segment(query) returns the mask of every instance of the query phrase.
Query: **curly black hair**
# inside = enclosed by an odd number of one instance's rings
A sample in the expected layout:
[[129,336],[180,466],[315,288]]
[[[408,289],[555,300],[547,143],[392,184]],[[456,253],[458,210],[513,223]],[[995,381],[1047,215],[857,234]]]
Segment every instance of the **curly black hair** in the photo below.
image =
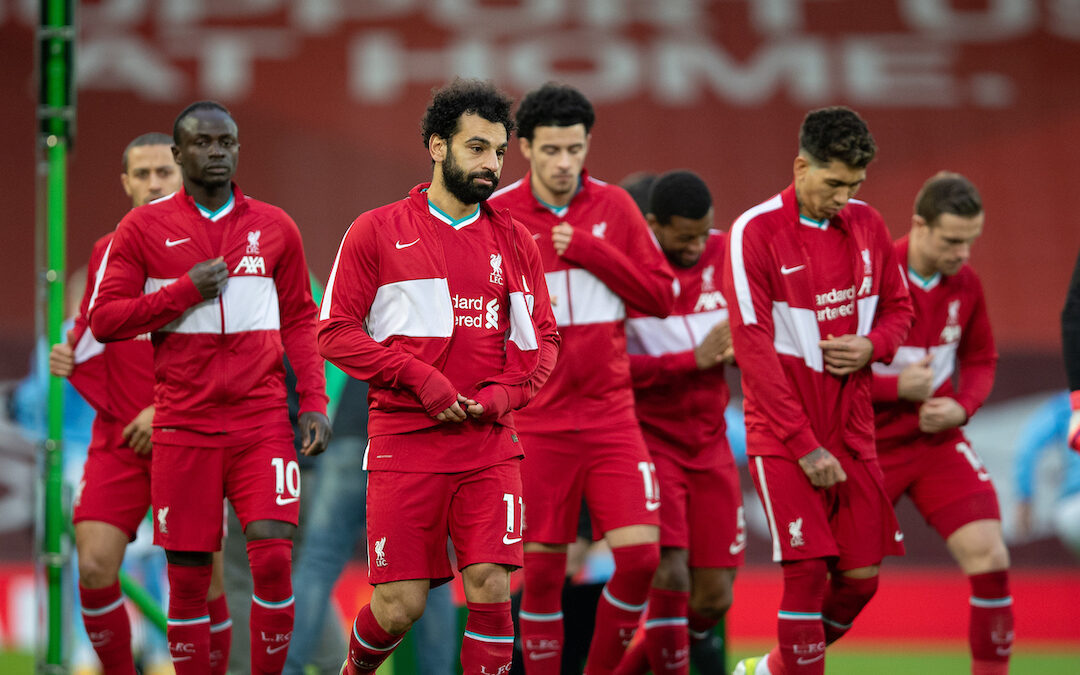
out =
[[421,130],[424,146],[428,147],[430,137],[434,134],[445,140],[449,141],[459,128],[460,117],[464,114],[475,114],[490,122],[502,124],[506,130],[508,140],[515,127],[511,114],[512,99],[498,90],[490,80],[466,79],[458,77],[444,87],[433,89],[433,97],[421,121]]
[[936,224],[939,217],[945,213],[967,218],[975,217],[983,211],[982,200],[975,186],[965,177],[957,173],[941,171],[927,180],[916,197],[914,207],[915,213],[921,217],[932,227]]
[[676,170],[663,174],[653,183],[649,196],[649,212],[653,214],[661,225],[669,224],[673,215],[694,220],[705,217],[712,205],[712,199],[708,187],[698,175],[688,170]]
[[876,153],[876,144],[865,122],[857,113],[846,107],[836,106],[810,111],[805,117],[799,133],[799,144],[800,152],[805,152],[817,162],[825,164],[837,159],[853,169],[865,169],[873,159]]
[[179,146],[180,140],[179,136],[181,124],[185,118],[189,116],[198,110],[217,110],[224,113],[231,118],[232,116],[229,110],[223,105],[215,101],[207,100],[195,102],[186,107],[175,119],[173,127],[173,142]]
[[595,121],[595,112],[589,100],[578,90],[570,86],[549,82],[525,95],[518,107],[516,115],[519,137],[532,141],[535,128],[539,126],[552,126],[565,127],[583,123],[585,129],[585,134],[589,133]]

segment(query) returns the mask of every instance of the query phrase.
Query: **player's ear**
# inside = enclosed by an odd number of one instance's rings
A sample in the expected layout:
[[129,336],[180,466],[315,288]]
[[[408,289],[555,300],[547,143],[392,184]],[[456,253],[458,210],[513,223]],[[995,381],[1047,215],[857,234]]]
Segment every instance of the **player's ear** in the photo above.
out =
[[531,140],[520,136],[518,140],[519,145],[519,149],[521,153],[526,160],[531,160]]
[[796,157],[794,161],[793,170],[795,176],[800,177],[806,173],[811,166],[810,161],[800,153]]
[[131,189],[128,176],[126,172],[121,174],[121,183],[126,195],[130,198],[132,196]]
[[927,221],[922,217],[917,214],[913,214],[912,219],[912,229],[916,229],[924,227],[928,227]]
[[432,133],[428,140],[428,147],[431,158],[435,162],[443,162],[446,156],[446,141],[440,135]]

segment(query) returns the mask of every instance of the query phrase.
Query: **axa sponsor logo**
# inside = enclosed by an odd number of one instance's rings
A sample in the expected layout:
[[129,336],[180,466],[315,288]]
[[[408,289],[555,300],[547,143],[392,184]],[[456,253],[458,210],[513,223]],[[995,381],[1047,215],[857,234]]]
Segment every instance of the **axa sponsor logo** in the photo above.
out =
[[385,555],[385,547],[387,538],[384,535],[383,537],[375,541],[374,546],[375,558],[375,567],[387,567],[388,564]]
[[502,266],[502,257],[500,253],[494,253],[490,255],[489,262],[492,270],[489,276],[489,282],[493,284],[504,285]]
[[250,275],[257,274],[266,274],[266,267],[264,259],[261,255],[244,255],[233,270],[232,274],[246,274]]
[[167,507],[162,507],[157,510],[157,520],[159,533],[168,534],[168,528],[166,522],[170,507],[166,506]]
[[719,291],[710,291],[708,292],[702,292],[699,296],[694,308],[694,312],[713,311],[722,308],[726,308],[727,304],[721,292]]
[[806,544],[802,532],[803,518],[800,517],[795,520],[788,523],[788,532],[790,536],[790,547],[800,547]]

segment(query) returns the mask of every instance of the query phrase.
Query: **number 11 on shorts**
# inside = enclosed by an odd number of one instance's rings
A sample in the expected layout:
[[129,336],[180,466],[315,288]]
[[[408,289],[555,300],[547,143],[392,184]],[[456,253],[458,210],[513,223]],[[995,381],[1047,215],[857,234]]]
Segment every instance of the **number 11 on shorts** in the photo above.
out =
[[503,535],[503,543],[507,545],[512,545],[522,541],[521,530],[521,521],[523,509],[523,503],[521,495],[516,497],[509,493],[504,493],[503,500],[505,502],[507,511],[506,516],[506,534]]

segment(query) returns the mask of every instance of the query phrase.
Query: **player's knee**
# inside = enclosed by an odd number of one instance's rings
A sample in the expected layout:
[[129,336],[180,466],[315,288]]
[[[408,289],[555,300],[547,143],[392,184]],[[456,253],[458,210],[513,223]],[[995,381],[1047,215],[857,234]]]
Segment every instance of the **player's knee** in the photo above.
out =
[[372,603],[372,610],[381,626],[391,634],[399,635],[410,629],[415,622],[421,618],[426,607],[426,594],[420,593],[380,593],[378,585],[375,592],[377,600]]
[[676,591],[688,591],[690,587],[690,580],[689,571],[686,563],[685,550],[681,556],[665,550],[661,556],[653,581],[653,586],[660,589]]
[[93,589],[109,587],[118,580],[118,568],[108,560],[108,557],[94,553],[80,555],[78,559],[79,582],[83,587]]
[[695,588],[690,597],[690,609],[699,614],[715,620],[721,619],[732,605],[733,599],[732,588],[730,584],[718,584],[708,588]]
[[486,563],[481,563],[468,566],[463,571],[463,581],[468,599],[473,602],[484,603],[506,602],[510,597],[509,579],[510,573],[508,569],[501,565]]
[[955,538],[950,548],[961,567],[966,574],[975,574],[998,570],[1007,569],[1010,565],[1008,550],[1000,534],[987,532],[979,532],[976,536],[970,535]]

